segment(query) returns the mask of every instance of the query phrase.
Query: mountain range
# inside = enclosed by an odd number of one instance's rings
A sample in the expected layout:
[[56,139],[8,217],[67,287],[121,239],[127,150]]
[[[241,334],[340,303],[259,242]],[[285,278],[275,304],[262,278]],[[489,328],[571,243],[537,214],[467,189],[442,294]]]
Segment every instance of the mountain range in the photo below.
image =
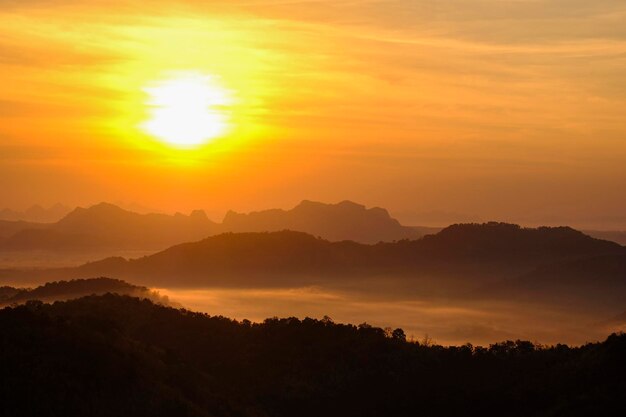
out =
[[[15,282],[39,282],[107,276],[128,280],[147,286],[180,287],[286,287],[316,285],[346,286],[375,292],[384,288],[397,294],[527,300],[541,300],[548,303],[590,303],[594,306],[611,305],[622,309],[626,302],[626,259],[624,247],[614,242],[598,239],[568,227],[527,228],[505,223],[459,224],[440,229],[419,229],[403,226],[383,209],[366,207],[350,202],[327,204],[304,201],[291,210],[269,210],[247,214],[229,212],[222,223],[211,222],[203,211],[194,211],[190,215],[138,214],[107,203],[76,209],[55,223],[44,223],[0,221],[0,255],[3,261],[17,255],[29,258],[42,251],[53,252],[55,260],[67,254],[87,253],[70,267],[21,270],[0,270],[0,277]],[[143,257],[120,257],[124,250],[151,254]]]
[[350,240],[363,243],[376,243],[380,241],[390,241],[404,239],[414,239],[421,236],[416,229],[401,225],[397,220],[392,218],[385,209],[377,207],[368,209],[364,206],[350,201],[344,201],[337,204],[327,204],[305,200],[291,210],[276,209],[242,214],[231,211],[227,213],[222,223],[222,229],[226,232],[258,232],[288,230],[300,231],[332,241]]
[[452,225],[438,233],[414,240],[365,244],[348,241],[333,242],[301,232],[287,231],[276,232],[226,233],[187,243],[176,245],[151,255],[133,259],[114,257],[87,263],[78,267],[28,271],[3,271],[2,276],[13,279],[32,280],[68,279],[98,276],[111,276],[150,286],[181,287],[245,287],[262,288],[276,286],[290,287],[316,285],[345,286],[376,291],[378,285],[393,283],[393,290],[407,295],[415,291],[456,297],[465,296],[502,299],[540,296],[555,302],[568,301],[564,295],[571,295],[576,300],[604,301],[608,304],[626,305],[626,248],[613,242],[599,240],[567,227],[522,228],[516,225],[501,223]]
[[204,211],[196,210],[189,215],[141,214],[125,210],[112,204],[102,203],[86,208],[77,208],[55,223],[48,224],[20,221],[0,221],[0,252],[47,250],[71,252],[81,251],[158,250],[180,243],[196,240],[224,232],[259,231],[276,231],[288,229],[306,232],[331,240],[352,240],[368,243],[420,237],[419,231],[413,228],[400,225],[398,221],[390,217],[386,210],[379,208],[368,208],[348,201],[337,204],[326,204],[304,201],[291,210],[269,210],[245,215],[229,212],[221,224],[209,220]]
[[188,216],[177,214],[172,216],[163,214],[140,214],[124,210],[112,204],[103,203],[87,208],[77,208],[57,222],[49,224],[18,222],[4,222],[0,224],[0,236],[5,236],[0,242],[0,251],[17,251],[34,250],[77,251],[93,249],[161,249],[173,244],[205,237],[216,232],[217,225],[209,220],[203,211],[194,211]]
[[0,220],[37,222],[48,223],[57,221],[69,213],[71,209],[61,204],[58,203],[48,208],[45,208],[40,205],[34,205],[23,211],[19,211],[7,208],[0,209]]
[[[370,208],[348,201],[332,204],[327,204],[305,200],[290,210],[273,209],[245,214],[228,211],[221,224],[210,220],[202,210],[193,211],[190,215],[142,214],[126,210],[110,203],[102,203],[86,208],[76,208],[54,223],[0,220],[0,253],[18,253],[27,254],[33,251],[53,251],[58,258],[64,254],[93,253],[98,257],[119,255],[127,251],[154,252],[178,244],[197,240],[227,232],[267,232],[287,230],[304,232],[331,241],[341,241],[348,240],[369,244],[407,239],[414,240],[422,236],[439,232],[443,228],[411,226],[402,225],[383,208]],[[598,231],[589,233],[600,238],[621,242],[625,239],[620,232],[605,232]]]

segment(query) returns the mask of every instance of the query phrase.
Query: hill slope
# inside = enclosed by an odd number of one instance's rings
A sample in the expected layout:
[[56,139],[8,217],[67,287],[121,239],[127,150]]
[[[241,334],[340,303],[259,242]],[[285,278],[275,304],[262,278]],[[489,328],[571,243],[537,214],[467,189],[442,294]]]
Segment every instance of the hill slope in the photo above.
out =
[[593,306],[594,305],[613,306],[620,308],[626,305],[626,250],[614,253],[563,260],[540,266],[514,279],[502,282],[484,291],[492,296],[505,299],[542,301],[552,303],[569,304],[573,307]]
[[156,303],[167,305],[171,305],[167,297],[160,296],[157,292],[151,290],[145,287],[133,285],[121,280],[101,277],[102,278],[83,279],[79,279],[67,281],[49,282],[44,285],[34,288],[17,288],[5,286],[0,288],[0,306],[12,305],[24,303],[28,301],[36,300],[48,302],[61,301],[83,297],[89,295],[99,295],[111,293],[149,299]]
[[310,284],[354,277],[392,275],[415,277],[428,273],[442,278],[446,275],[456,275],[481,282],[487,276],[511,277],[528,272],[542,265],[589,256],[624,253],[625,249],[615,243],[594,239],[570,228],[550,228],[528,229],[513,225],[496,223],[451,226],[434,235],[430,235],[418,240],[368,245],[351,242],[331,242],[300,232],[285,231],[268,233],[246,233],[217,235],[197,242],[180,244],[150,256],[130,260],[115,258],[90,263],[75,269],[61,271],[72,276],[99,275],[116,276],[151,285],[266,285],[277,282],[286,282],[292,284]]
[[45,229],[49,228],[49,224],[23,221],[14,221],[0,220],[0,245],[3,239],[13,236],[15,234],[25,230],[32,230]]
[[621,245],[626,245],[626,231],[598,231],[591,230],[587,231],[583,231],[587,234],[595,238],[607,240],[615,242]]
[[330,416],[401,416],[426,415],[464,415],[501,416],[504,409],[507,416],[596,416],[623,415],[626,411],[623,394],[626,389],[626,336],[612,335],[605,342],[572,348],[562,345],[545,349],[523,341],[498,343],[487,348],[431,346],[405,342],[402,329],[387,332],[364,324],[359,326],[335,324],[330,320],[269,319],[259,325],[157,306],[134,298],[108,295],[52,304],[31,303],[17,308],[0,310],[0,378],[3,382],[0,398],[5,414],[18,417],[35,415],[94,416],[128,415],[139,416]]

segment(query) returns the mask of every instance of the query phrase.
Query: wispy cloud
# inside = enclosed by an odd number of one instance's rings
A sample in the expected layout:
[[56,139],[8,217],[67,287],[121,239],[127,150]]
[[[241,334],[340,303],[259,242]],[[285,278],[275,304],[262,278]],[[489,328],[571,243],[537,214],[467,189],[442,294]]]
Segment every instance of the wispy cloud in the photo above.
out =
[[[214,190],[222,201],[234,198],[253,199],[256,191],[227,192],[254,176],[260,187],[286,193],[281,199],[301,199],[302,184],[279,172],[306,167],[308,186],[321,199],[352,198],[366,201],[371,194],[362,183],[378,184],[384,189],[373,204],[402,208],[417,204],[480,213],[501,202],[509,192],[511,203],[501,210],[520,214],[513,195],[536,202],[535,210],[572,205],[576,186],[589,196],[603,190],[604,207],[623,207],[624,201],[608,184],[626,180],[618,162],[626,155],[624,117],[626,106],[626,6],[623,1],[535,0],[239,1],[102,1],[0,1],[0,137],[7,144],[41,147],[60,140],[77,155],[100,155],[103,147],[127,161],[128,149],[154,157],[135,128],[144,116],[142,86],[166,71],[189,68],[215,74],[238,95],[239,129],[228,146],[230,156],[205,156],[185,182],[200,190],[205,182],[224,184]],[[420,195],[419,201],[385,191],[398,182],[408,195]],[[467,184],[479,182],[484,188],[483,195],[467,195]],[[323,191],[314,181],[331,178],[337,189]],[[158,188],[155,184],[145,198],[158,199]],[[547,172],[553,174],[554,184],[544,179]],[[582,183],[581,172],[593,173]],[[463,182],[453,171],[463,170]]]

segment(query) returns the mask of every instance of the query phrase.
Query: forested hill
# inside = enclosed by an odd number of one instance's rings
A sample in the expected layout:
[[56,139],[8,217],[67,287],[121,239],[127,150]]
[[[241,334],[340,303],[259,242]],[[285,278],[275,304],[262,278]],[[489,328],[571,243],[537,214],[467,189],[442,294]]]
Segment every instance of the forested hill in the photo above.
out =
[[552,262],[606,254],[626,255],[626,249],[616,243],[595,239],[571,228],[523,228],[516,225],[500,223],[453,225],[436,234],[419,239],[366,245],[350,241],[332,242],[300,232],[286,231],[267,233],[227,233],[194,242],[177,245],[152,255],[135,259],[111,258],[86,264],[78,268],[56,271],[60,276],[113,276],[149,285],[230,285],[234,284],[251,285],[276,281],[276,277],[287,276],[289,284],[312,284],[311,278],[320,279],[332,276],[344,279],[352,275],[393,274],[407,274],[414,276],[430,269],[431,275],[441,275],[453,271],[461,271],[463,275],[490,276],[495,267],[517,273],[528,273],[538,266]]
[[363,324],[359,326],[335,324],[329,319],[269,319],[259,325],[155,305],[147,300],[108,294],[52,304],[32,303],[0,311],[0,401],[4,415],[17,416],[241,416],[431,416],[612,416],[626,413],[623,395],[626,390],[626,335],[611,335],[606,341],[575,348],[565,346],[541,347],[528,342],[506,342],[483,348],[469,346],[445,347],[407,342],[401,329],[387,331]]
[[171,305],[169,299],[155,291],[145,287],[131,284],[121,280],[102,277],[97,278],[85,279],[77,279],[66,281],[59,281],[49,282],[35,288],[18,288],[7,286],[0,287],[0,306],[19,304],[32,300],[47,301],[45,302],[62,301],[77,298],[89,295],[100,295],[108,293],[113,293],[149,299],[156,303],[166,305]]

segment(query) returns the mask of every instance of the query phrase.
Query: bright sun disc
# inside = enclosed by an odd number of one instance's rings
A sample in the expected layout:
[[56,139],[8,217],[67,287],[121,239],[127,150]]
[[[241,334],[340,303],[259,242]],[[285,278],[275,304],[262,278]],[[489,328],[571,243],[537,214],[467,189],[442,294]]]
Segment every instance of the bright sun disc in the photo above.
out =
[[142,130],[164,142],[177,147],[194,147],[205,143],[224,134],[228,127],[228,116],[227,107],[231,102],[228,91],[219,85],[213,76],[197,73],[179,73],[169,78],[154,83],[143,89],[149,96],[147,103],[150,118],[140,126]]

